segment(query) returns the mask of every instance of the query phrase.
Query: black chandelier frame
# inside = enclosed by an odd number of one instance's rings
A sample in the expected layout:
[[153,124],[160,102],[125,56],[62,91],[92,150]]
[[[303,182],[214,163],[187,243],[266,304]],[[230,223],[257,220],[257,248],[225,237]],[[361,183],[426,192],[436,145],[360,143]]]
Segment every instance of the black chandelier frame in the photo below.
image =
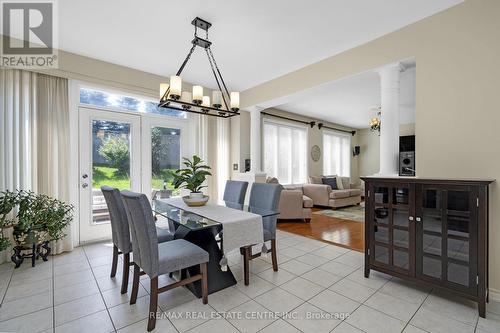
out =
[[[160,99],[158,107],[170,109],[178,111],[182,111],[205,115],[227,118],[240,115],[239,108],[230,108],[228,102],[230,98],[230,94],[215,60],[211,47],[212,43],[209,39],[208,35],[208,31],[212,24],[196,16],[191,23],[195,27],[194,34],[194,39],[190,42],[193,44],[186,57],[175,75],[180,76],[194,51],[197,46],[203,48],[207,55],[211,68],[213,74],[218,87],[221,92],[223,105],[220,104],[207,106],[203,105],[201,101],[186,102],[181,100],[179,95],[170,95],[170,86]],[[198,36],[198,29],[203,29],[206,33],[206,37],[202,38]]]

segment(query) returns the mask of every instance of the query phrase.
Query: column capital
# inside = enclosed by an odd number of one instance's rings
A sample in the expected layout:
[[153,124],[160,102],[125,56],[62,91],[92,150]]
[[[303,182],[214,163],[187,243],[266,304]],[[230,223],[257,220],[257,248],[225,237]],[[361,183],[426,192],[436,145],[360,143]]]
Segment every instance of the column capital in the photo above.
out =
[[383,66],[376,69],[375,70],[379,75],[383,75],[385,73],[396,71],[401,72],[405,71],[406,67],[400,62],[396,62],[394,63],[388,64]]

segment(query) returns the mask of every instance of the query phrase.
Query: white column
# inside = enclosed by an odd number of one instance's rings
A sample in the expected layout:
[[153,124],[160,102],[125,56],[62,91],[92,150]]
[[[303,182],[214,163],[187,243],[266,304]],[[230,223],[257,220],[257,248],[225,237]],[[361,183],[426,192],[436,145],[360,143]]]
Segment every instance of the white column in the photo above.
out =
[[260,109],[255,109],[250,112],[251,121],[250,128],[250,143],[251,149],[250,153],[251,163],[250,171],[255,174],[261,172],[261,118]]
[[403,67],[398,63],[385,66],[377,71],[380,75],[381,89],[381,120],[380,143],[380,169],[379,174],[386,176],[398,174],[399,152],[399,102],[400,80],[400,73]]

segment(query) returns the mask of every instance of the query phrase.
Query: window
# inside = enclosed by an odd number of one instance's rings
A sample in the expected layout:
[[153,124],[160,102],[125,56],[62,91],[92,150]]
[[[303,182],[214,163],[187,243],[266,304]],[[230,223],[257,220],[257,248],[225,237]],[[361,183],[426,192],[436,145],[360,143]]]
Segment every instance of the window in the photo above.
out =
[[343,177],[350,177],[351,140],[351,135],[338,132],[324,131],[323,134],[323,175],[337,175]]
[[112,93],[105,91],[86,88],[80,88],[80,103],[85,104],[102,107],[108,107],[153,114],[165,115],[180,118],[186,118],[186,113],[182,111],[170,110],[172,109],[159,108],[156,101],[154,101]]
[[264,171],[271,177],[275,177],[283,184],[298,184],[306,182],[307,172],[307,128],[274,122],[264,121]]

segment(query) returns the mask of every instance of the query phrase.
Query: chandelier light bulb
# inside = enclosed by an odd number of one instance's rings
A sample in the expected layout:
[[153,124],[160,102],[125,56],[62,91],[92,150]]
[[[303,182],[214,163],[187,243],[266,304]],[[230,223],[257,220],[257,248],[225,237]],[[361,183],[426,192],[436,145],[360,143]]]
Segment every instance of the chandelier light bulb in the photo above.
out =
[[240,103],[239,96],[239,92],[231,92],[230,97],[230,104],[231,110],[235,111],[239,110]]
[[179,76],[171,76],[170,79],[170,95],[175,99],[179,99],[181,95],[182,87],[182,78]]
[[218,108],[220,108],[222,105],[222,92],[220,91],[213,91],[212,95],[212,99],[213,107]]
[[193,86],[193,91],[192,95],[193,101],[195,104],[198,104],[202,102],[203,98],[203,87],[201,86]]

